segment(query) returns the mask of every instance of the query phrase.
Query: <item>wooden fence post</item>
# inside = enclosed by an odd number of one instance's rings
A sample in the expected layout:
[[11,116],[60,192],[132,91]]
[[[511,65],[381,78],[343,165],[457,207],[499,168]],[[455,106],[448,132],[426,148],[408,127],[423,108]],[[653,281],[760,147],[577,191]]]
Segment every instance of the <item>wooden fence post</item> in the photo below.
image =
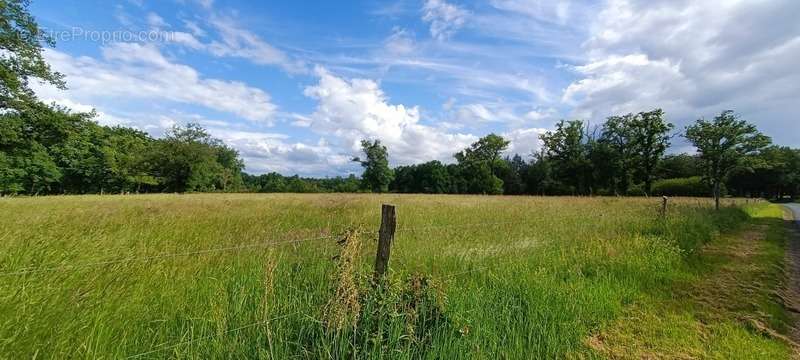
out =
[[384,277],[387,270],[391,251],[391,246],[395,236],[396,226],[396,217],[395,206],[384,204],[382,208],[381,226],[380,226],[377,252],[375,264],[375,274],[374,274],[376,282]]
[[663,196],[662,199],[662,205],[661,212],[661,216],[666,219],[667,215],[668,207],[668,200],[669,200],[667,196]]

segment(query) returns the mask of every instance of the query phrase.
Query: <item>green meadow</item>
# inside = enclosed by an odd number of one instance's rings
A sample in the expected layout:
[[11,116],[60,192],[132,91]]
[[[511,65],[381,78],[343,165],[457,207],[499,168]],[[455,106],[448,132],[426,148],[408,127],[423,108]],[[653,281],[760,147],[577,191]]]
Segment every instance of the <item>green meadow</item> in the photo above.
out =
[[[778,207],[765,203],[731,203],[715,213],[709,200],[672,199],[665,219],[659,215],[661,198],[574,198],[390,195],[314,195],[198,194],[174,195],[43,197],[0,199],[0,359],[137,358],[211,359],[216,358],[375,358],[398,359],[435,358],[602,358],[681,357],[667,352],[671,346],[695,346],[689,357],[750,358],[791,356],[791,345],[778,335],[788,332],[786,313],[771,294],[779,286],[785,236]],[[713,254],[714,249],[737,250],[726,241],[754,228],[768,235],[752,240],[763,246],[762,256],[748,258],[756,267],[751,278],[765,285],[754,293],[709,293],[713,303],[734,295],[759,298],[752,306],[710,310],[696,304],[693,295],[714,285],[702,283],[738,261]],[[397,206],[398,227],[386,280],[375,282],[372,275],[381,205],[388,202]],[[715,348],[698,345],[706,338],[693,322],[713,326]],[[752,313],[769,331],[756,327],[739,315]],[[643,319],[652,327],[639,328]]]

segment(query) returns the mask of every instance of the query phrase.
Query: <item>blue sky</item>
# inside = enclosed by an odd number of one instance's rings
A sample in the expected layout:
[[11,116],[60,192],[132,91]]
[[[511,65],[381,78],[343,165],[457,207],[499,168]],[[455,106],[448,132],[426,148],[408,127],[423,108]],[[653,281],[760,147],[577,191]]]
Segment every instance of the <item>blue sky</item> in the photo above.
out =
[[[195,121],[240,151],[250,172],[331,176],[360,171],[348,158],[357,154],[359,139],[381,139],[389,148],[392,164],[399,165],[436,159],[449,162],[453,153],[491,131],[513,140],[509,152],[528,155],[539,147],[537,137],[561,119],[580,118],[599,125],[607,116],[662,107],[679,130],[696,118],[732,108],[784,145],[800,146],[800,125],[792,109],[800,92],[800,77],[795,64],[800,55],[800,1],[788,0],[745,1],[623,0],[586,1],[504,0],[472,1],[440,0],[258,2],[254,1],[195,0],[59,1],[34,0],[30,10],[59,43],[45,55],[55,69],[67,75],[69,90],[61,91],[42,85],[35,87],[40,97],[81,111],[96,109],[99,123],[133,126],[159,136],[172,125]],[[675,151],[692,150],[678,139]]]

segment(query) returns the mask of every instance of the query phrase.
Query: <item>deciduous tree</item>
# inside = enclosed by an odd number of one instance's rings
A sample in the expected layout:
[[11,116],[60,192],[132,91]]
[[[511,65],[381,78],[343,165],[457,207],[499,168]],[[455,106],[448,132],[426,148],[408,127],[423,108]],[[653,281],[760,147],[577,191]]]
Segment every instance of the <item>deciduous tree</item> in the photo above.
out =
[[762,149],[770,144],[770,138],[759,132],[755,126],[743,120],[731,110],[726,110],[710,121],[701,118],[686,129],[685,136],[698,150],[700,158],[704,164],[706,175],[712,184],[716,210],[720,208],[721,185],[732,170],[741,165],[751,156],[756,154]]
[[37,78],[42,81],[63,89],[65,85],[63,75],[51,70],[50,66],[46,63],[42,55],[43,43],[53,47],[55,41],[42,30],[28,10],[30,0],[2,0],[0,4],[0,109],[11,109],[20,110],[27,104],[35,101],[35,96],[29,85],[31,78]]
[[365,170],[362,176],[363,187],[377,193],[387,192],[389,185],[395,176],[389,165],[387,148],[381,144],[380,140],[375,140],[371,142],[367,140],[363,140],[361,144],[363,153],[366,155],[363,160],[356,156],[352,161],[360,163]]

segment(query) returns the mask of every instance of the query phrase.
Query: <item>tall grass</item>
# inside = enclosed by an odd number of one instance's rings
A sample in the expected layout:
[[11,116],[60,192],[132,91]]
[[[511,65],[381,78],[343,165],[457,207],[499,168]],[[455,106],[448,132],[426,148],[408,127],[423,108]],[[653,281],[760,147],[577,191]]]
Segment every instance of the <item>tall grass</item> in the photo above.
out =
[[[0,199],[0,358],[120,358],[140,354],[140,358],[308,358],[331,357],[420,358],[553,358],[583,351],[585,338],[593,331],[616,317],[645,291],[666,285],[678,278],[695,251],[722,229],[731,229],[748,217],[741,209],[729,208],[715,214],[706,202],[692,199],[673,200],[667,220],[658,218],[659,199],[363,195],[152,195],[121,197],[94,196]],[[385,284],[372,284],[370,276],[381,203],[397,204],[399,228],[392,252],[389,278]],[[348,230],[360,227],[358,248],[337,243]],[[331,313],[342,315],[346,321],[337,323]],[[351,291],[341,290],[344,278]]]

